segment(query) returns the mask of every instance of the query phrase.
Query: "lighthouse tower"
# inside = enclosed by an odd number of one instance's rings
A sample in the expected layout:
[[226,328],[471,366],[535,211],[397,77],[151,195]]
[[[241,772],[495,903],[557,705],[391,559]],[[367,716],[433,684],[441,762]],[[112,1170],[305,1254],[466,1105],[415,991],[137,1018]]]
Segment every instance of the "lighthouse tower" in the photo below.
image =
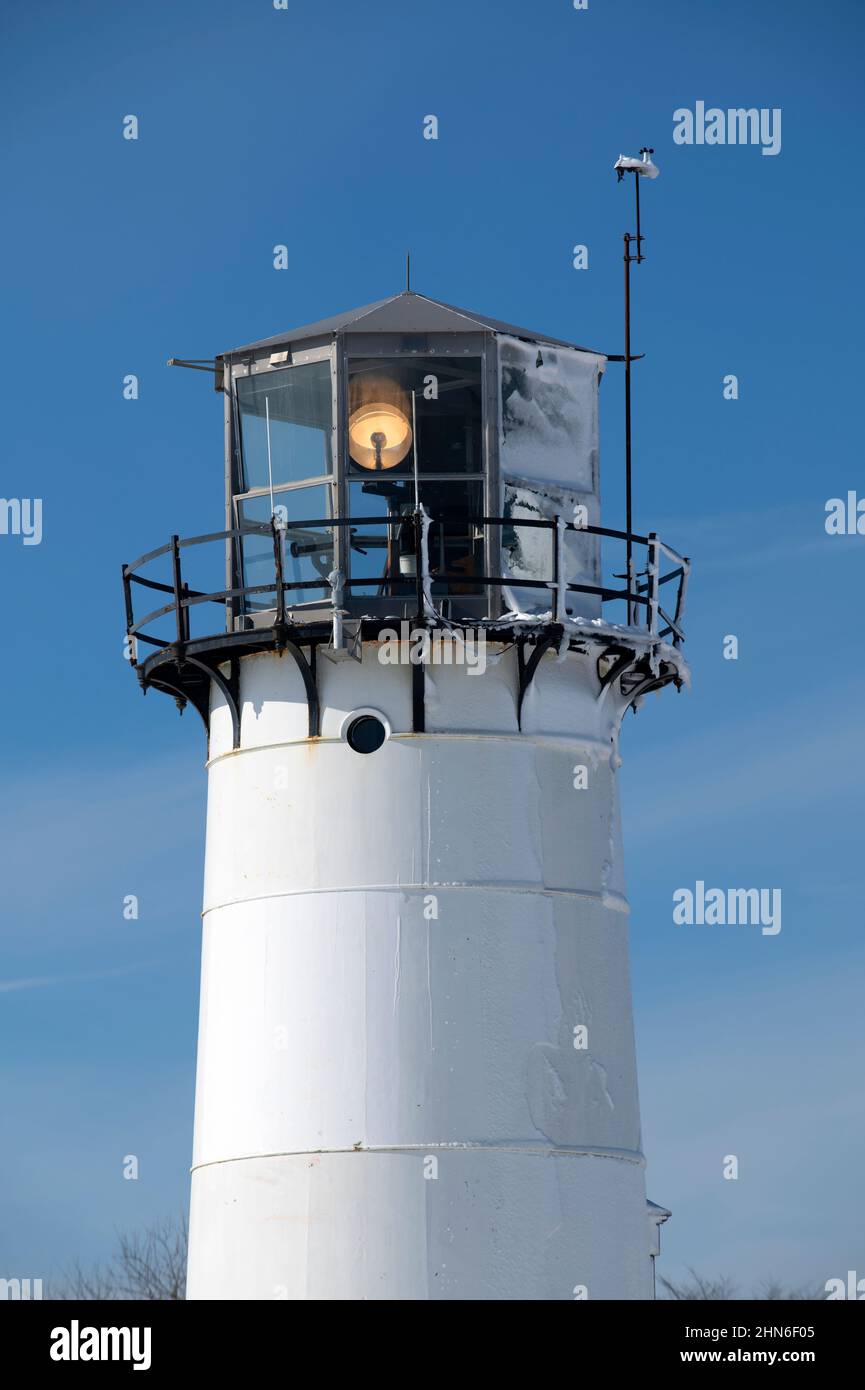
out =
[[688,564],[657,537],[602,528],[599,509],[598,398],[604,355],[409,292],[221,355],[214,366],[225,409],[226,529],[220,534],[171,541],[123,570],[131,653],[140,682],[197,709],[207,728],[208,809],[188,1285],[190,1299],[651,1299],[658,1225],[669,1213],[647,1201],[637,1090],[617,780],[621,719],[648,692],[684,680],[682,607]]

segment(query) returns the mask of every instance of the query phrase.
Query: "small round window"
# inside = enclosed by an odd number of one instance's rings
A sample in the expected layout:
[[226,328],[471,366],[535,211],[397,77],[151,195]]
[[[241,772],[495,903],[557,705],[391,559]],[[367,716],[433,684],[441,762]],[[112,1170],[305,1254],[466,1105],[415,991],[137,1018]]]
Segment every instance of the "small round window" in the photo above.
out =
[[370,754],[378,750],[383,744],[387,736],[387,730],[381,720],[372,714],[362,714],[351,721],[346,731],[345,737],[348,744],[355,752],[363,754]]

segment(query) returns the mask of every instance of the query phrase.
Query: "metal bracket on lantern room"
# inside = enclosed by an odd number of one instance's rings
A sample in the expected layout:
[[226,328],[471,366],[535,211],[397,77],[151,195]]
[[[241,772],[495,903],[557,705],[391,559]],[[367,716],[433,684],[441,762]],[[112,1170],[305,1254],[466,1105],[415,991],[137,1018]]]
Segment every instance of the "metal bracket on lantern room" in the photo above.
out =
[[308,662],[300,648],[293,641],[285,640],[283,646],[293,657],[300,673],[304,686],[307,704],[308,718],[308,737],[317,738],[320,734],[320,704],[317,686],[316,672],[317,648],[316,644],[310,645],[310,658]]
[[[190,666],[201,672],[223,695],[231,720],[233,749],[240,748],[240,657],[234,655],[228,656],[229,673],[225,677],[216,665],[193,656],[185,648],[179,651],[173,646],[165,650],[170,662],[169,671],[176,667],[177,679],[173,681],[161,663],[145,675],[141,667],[137,668],[140,682],[144,691],[151,687],[172,694],[181,713],[189,702],[200,715],[208,735],[210,731],[209,685],[193,688],[188,684],[182,684],[182,669]],[[311,645],[309,661],[293,641],[284,639],[273,649],[288,652],[294,660],[303,682],[308,714],[308,737],[313,738],[320,735],[320,706],[316,676],[316,645]]]
[[517,715],[518,728],[522,733],[522,713],[525,696],[543,656],[550,650],[557,649],[561,642],[563,629],[558,627],[533,643],[531,655],[527,662],[525,656],[526,639],[520,639],[517,644],[518,684]]
[[662,673],[646,668],[645,659],[635,650],[611,644],[602,655],[612,662],[603,675],[599,673],[599,690],[596,699],[599,704],[603,702],[609,690],[620,680],[620,689],[628,704],[633,708],[641,697],[653,690],[662,688],[672,681],[680,689],[682,682],[680,678],[668,672]]
[[[229,662],[229,678],[224,677],[217,668],[196,658],[186,655],[185,660],[205,673],[221,692],[228,708],[232,725],[232,748],[237,749],[240,745],[240,707],[239,684],[239,662],[235,657]],[[207,724],[209,733],[209,717]]]
[[[232,748],[237,749],[240,745],[239,659],[233,656],[229,660],[229,673],[226,678],[214,665],[192,656],[181,646],[168,648],[180,678],[183,666],[191,666],[202,672],[221,692],[228,708],[232,726]],[[210,730],[210,686],[194,690],[172,682],[158,667],[156,673],[145,678],[139,666],[139,679],[145,694],[148,687],[163,690],[173,695],[181,715],[188,702],[192,704],[200,716],[208,735]]]
[[638,655],[634,649],[612,646],[605,651],[604,656],[615,658],[603,676],[599,675],[600,686],[597,697],[598,704],[603,701],[607,692],[625,671],[636,662]]
[[[670,678],[649,674],[634,687],[627,690],[627,697],[632,708],[636,709],[636,702],[646,694],[656,689],[660,689],[670,683]],[[682,681],[674,677],[672,683],[676,685],[676,689],[681,689]]]

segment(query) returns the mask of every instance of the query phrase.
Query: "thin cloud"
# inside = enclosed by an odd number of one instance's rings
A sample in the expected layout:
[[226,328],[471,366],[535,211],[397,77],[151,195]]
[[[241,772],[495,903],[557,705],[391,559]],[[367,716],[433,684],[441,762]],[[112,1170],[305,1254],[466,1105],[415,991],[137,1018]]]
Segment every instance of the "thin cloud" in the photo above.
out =
[[131,974],[146,967],[139,964],[113,969],[72,974],[25,978],[16,980],[0,980],[0,993],[8,993],[55,986],[59,985],[83,983]]

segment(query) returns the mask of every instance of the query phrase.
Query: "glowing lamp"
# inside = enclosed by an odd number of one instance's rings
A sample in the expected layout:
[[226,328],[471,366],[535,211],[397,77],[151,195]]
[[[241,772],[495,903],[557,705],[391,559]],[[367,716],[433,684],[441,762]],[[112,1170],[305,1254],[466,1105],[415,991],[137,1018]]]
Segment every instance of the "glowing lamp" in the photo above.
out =
[[412,443],[412,430],[408,419],[404,412],[394,405],[382,402],[361,405],[351,416],[349,422],[350,457],[361,467],[373,471],[390,469],[399,464],[407,455]]

